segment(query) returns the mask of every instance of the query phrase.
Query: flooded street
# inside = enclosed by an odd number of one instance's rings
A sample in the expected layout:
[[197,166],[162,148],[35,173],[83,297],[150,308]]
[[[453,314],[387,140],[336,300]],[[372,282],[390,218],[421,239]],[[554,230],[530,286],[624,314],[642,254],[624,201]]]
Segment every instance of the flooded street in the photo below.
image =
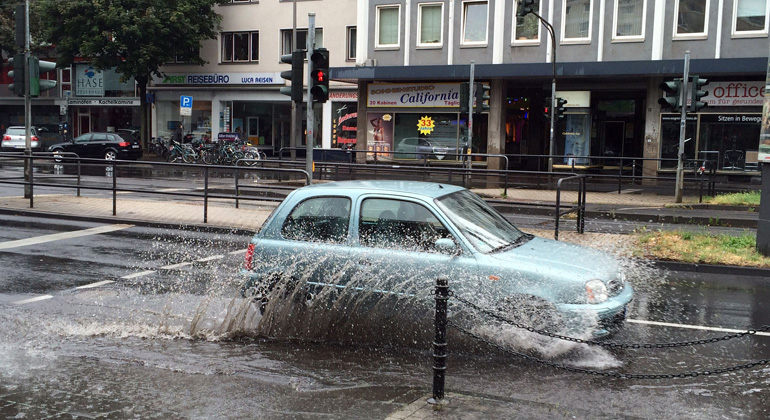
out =
[[[331,307],[301,302],[296,306],[269,305],[263,318],[255,304],[241,298],[239,272],[248,236],[129,227],[91,236],[71,237],[55,242],[10,247],[0,251],[4,269],[0,279],[0,415],[4,418],[45,418],[174,419],[385,418],[431,395],[432,373],[431,328],[431,318],[411,325],[392,315],[392,303],[402,315],[403,299],[384,300],[370,307],[354,299]],[[601,376],[610,373],[669,375],[708,371],[770,359],[770,336],[763,334],[677,348],[609,349],[540,337],[512,327],[502,327],[480,316],[456,321],[495,344],[572,370],[559,369],[516,357],[450,329],[446,392],[474,397],[474,410],[435,411],[435,418],[489,418],[494,413],[507,412],[510,417],[541,418],[619,418],[753,419],[770,417],[770,367],[762,365],[723,374],[651,379],[625,379]],[[637,292],[625,327],[610,340],[628,344],[692,342],[770,324],[770,289],[761,282],[658,272],[637,263],[630,279]],[[6,244],[16,240],[94,228],[96,224],[68,225],[12,218],[1,239]],[[450,320],[458,307],[450,299]]]

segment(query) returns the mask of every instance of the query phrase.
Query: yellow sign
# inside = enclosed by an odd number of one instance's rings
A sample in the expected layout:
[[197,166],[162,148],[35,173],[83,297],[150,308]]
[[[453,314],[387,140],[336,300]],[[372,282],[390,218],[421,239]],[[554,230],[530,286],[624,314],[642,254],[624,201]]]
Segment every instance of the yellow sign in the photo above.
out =
[[431,134],[435,126],[434,122],[431,117],[427,116],[423,116],[418,122],[417,126],[420,134]]

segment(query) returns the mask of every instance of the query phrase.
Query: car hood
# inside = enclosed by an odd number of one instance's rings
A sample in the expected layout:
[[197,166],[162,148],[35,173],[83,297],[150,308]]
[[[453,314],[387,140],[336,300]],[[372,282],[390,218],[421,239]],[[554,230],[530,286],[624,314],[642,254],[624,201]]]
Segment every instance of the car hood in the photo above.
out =
[[502,265],[510,266],[518,271],[527,271],[550,277],[562,277],[582,281],[593,279],[601,279],[606,280],[616,277],[621,267],[618,260],[614,256],[597,250],[563,242],[535,237],[519,246],[503,252],[487,254],[488,258],[493,261],[497,261]]

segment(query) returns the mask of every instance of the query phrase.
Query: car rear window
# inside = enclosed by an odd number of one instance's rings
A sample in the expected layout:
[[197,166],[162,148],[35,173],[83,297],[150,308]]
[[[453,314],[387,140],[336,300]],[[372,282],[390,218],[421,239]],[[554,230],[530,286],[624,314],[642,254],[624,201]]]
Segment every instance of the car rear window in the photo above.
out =
[[341,243],[347,238],[350,219],[351,200],[346,197],[317,197],[305,200],[297,205],[286,219],[282,228],[282,234],[286,239],[303,241],[337,243]]

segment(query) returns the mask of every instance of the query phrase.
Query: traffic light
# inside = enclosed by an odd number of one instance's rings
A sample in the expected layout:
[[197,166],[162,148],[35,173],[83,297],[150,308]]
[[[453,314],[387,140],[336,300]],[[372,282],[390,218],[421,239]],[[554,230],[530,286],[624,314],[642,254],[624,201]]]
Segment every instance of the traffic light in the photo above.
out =
[[518,0],[517,17],[523,18],[529,14],[534,13],[535,5],[535,0]]
[[329,97],[329,51],[324,48],[317,48],[312,52],[310,59],[312,64],[311,77],[311,89],[310,89],[313,99],[313,103],[325,103]]
[[56,63],[39,60],[39,58],[35,56],[29,56],[28,68],[30,88],[30,96],[35,97],[39,96],[40,92],[52,89],[57,86],[57,82],[54,80],[40,79],[40,75],[56,69]]
[[559,120],[565,118],[565,113],[565,109],[566,111],[565,105],[569,102],[565,99],[557,97],[556,100],[555,110],[556,114],[556,119]]
[[460,106],[459,113],[469,113],[470,87],[470,82],[462,82],[460,85],[460,92],[459,99],[460,103],[459,108]]
[[489,97],[490,87],[478,82],[474,84],[474,92],[475,98],[474,109],[474,113],[479,114],[486,111],[490,109],[489,103],[490,95]]
[[18,96],[25,96],[26,69],[24,55],[18,54],[13,57],[9,58],[9,64],[13,66],[13,70],[8,73],[8,76],[13,79],[13,83],[8,85],[9,89]]
[[303,88],[304,84],[303,79],[303,69],[304,63],[303,52],[299,50],[293,52],[290,54],[282,55],[280,59],[282,63],[291,64],[292,68],[291,70],[283,71],[279,75],[284,79],[290,81],[291,86],[280,87],[280,93],[290,96],[292,101],[301,103],[303,100]]
[[546,120],[550,120],[551,116],[551,113],[550,113],[552,105],[552,97],[548,97],[544,99],[543,114]]
[[678,78],[671,81],[663,82],[659,86],[666,94],[666,96],[659,98],[658,102],[662,108],[669,108],[673,111],[680,110],[680,95],[682,83],[682,79]]
[[701,108],[707,106],[707,103],[699,100],[708,94],[708,90],[700,90],[700,88],[708,84],[708,80],[701,78],[697,75],[691,76],[692,80],[692,86],[691,101],[689,109],[690,112],[697,112]]

